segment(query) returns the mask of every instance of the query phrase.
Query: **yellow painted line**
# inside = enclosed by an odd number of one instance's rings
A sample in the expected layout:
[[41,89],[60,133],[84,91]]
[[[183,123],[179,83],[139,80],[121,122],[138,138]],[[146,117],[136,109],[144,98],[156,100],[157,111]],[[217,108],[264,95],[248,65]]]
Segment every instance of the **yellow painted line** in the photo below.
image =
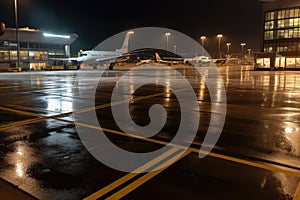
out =
[[0,110],[3,110],[12,112],[21,114],[26,115],[38,117],[51,118],[58,116],[60,116],[69,115],[73,113],[73,112],[62,113],[60,114],[55,114],[51,116],[44,115],[30,112],[26,111],[23,111],[15,109],[3,107],[0,107]]
[[110,107],[116,105],[118,105],[130,102],[132,100],[136,101],[150,98],[159,96],[165,94],[165,92],[161,92],[163,93],[160,93],[144,96],[134,98],[130,98],[126,99],[116,102],[111,103],[107,103],[100,105],[87,108],[80,109],[72,112],[70,113],[74,114],[82,113],[86,112],[100,109]]
[[0,131],[8,129],[14,127],[18,126],[31,124],[34,123],[45,120],[46,119],[42,117],[38,117],[40,118],[37,118],[25,120],[20,121],[16,122],[10,123],[0,126]]
[[[264,169],[275,172],[278,172],[294,176],[300,178],[300,170],[288,169],[283,167],[255,162],[224,155],[210,152],[208,154],[209,156],[226,160],[254,167]],[[47,119],[53,119],[62,121],[74,124],[74,121],[59,119],[58,117],[66,114],[65,113],[53,116],[44,116],[39,114],[27,112],[9,108],[0,107],[1,110],[4,110],[23,114],[33,116],[37,116],[38,118],[20,121],[19,122],[11,123],[6,125],[0,126],[0,130],[4,130],[10,128],[14,126],[24,125],[33,123]],[[181,149],[185,149],[186,147],[174,144],[172,144],[162,141],[154,139],[149,138],[145,138],[129,134],[114,130],[99,127],[81,123],[77,122],[75,124],[82,126],[89,127],[89,128],[102,130],[107,132],[121,135],[134,138],[139,139],[158,144],[172,146],[170,147],[175,147]],[[132,98],[120,101],[112,104],[110,103],[101,105],[94,107],[78,110],[79,111],[70,112],[70,114],[84,112],[89,111],[94,109],[98,109],[124,103],[126,103]],[[156,94],[139,97],[133,100],[140,100],[157,96],[165,94],[163,93],[158,93]],[[191,148],[190,146],[189,150],[196,153],[199,153],[199,149]]]
[[296,189],[293,199],[294,200],[300,200],[300,182],[299,182]]
[[180,145],[173,144],[158,140],[152,138],[148,138],[134,135],[134,134],[125,133],[120,131],[104,128],[102,128],[98,126],[91,125],[79,122],[73,122],[69,120],[66,120],[57,118],[57,120],[63,121],[66,122],[73,123],[77,125],[93,129],[100,130],[111,133],[119,135],[141,140],[150,142],[163,145],[167,145],[171,147],[175,147],[181,149],[185,149],[187,148]]
[[141,100],[158,96],[165,94],[163,93],[159,93],[145,96],[137,97],[133,99],[131,98],[123,100],[118,102],[110,103],[99,105],[95,107],[86,108],[71,112],[64,113],[56,115],[50,116],[45,116],[40,114],[28,112],[29,111],[23,111],[11,108],[8,108],[0,106],[0,110],[2,110],[17,113],[24,115],[33,116],[39,118],[24,120],[16,122],[10,123],[0,126],[0,131],[8,129],[13,127],[16,126],[26,125],[38,122],[47,119],[53,119],[63,121],[65,122],[74,124],[75,123],[68,120],[62,120],[58,118],[67,115],[81,113],[99,109],[113,106],[114,105],[118,105],[122,104],[127,103],[131,100],[138,101],[136,100]]
[[[133,98],[131,97],[127,99],[122,100],[117,102],[110,103],[106,103],[101,105],[95,106],[90,107],[81,109],[71,112],[69,113],[71,114],[75,114],[82,113],[86,112],[100,109],[122,104],[127,103],[131,101],[137,101],[146,99],[163,95],[167,92],[162,92],[160,93],[159,93],[143,96]],[[185,90],[187,89],[184,88],[176,90],[176,91],[180,91]],[[57,115],[57,116],[66,115],[64,114],[59,114],[61,115]],[[67,112],[66,114],[68,114]]]
[[166,169],[171,165],[177,161],[181,159],[190,153],[192,152],[190,151],[186,151],[185,153],[178,158],[178,154],[180,154],[183,152],[180,152],[174,156],[170,159],[165,162],[152,171],[139,178],[133,182],[107,198],[107,200],[111,200],[120,199],[134,190],[157,175],[162,172]]
[[123,184],[136,176],[141,172],[146,170],[157,163],[171,155],[177,151],[178,151],[178,148],[171,148],[171,149],[167,151],[161,155],[152,160],[128,174],[124,176],[112,183],[108,185],[100,190],[85,198],[83,199],[86,200],[92,200],[97,199],[101,197],[109,192]]
[[[251,161],[246,160],[224,155],[211,152],[207,154],[209,156],[229,161],[250,166],[276,172],[284,173],[285,174],[300,178],[300,171],[298,170],[290,169],[278,166]],[[62,121],[74,124],[74,122],[69,120],[65,120],[57,118],[58,116],[65,115],[65,113],[53,116],[44,116],[39,114],[27,112],[9,108],[0,107],[1,110],[9,111],[26,115],[39,117],[38,118],[30,119],[17,122],[11,123],[1,126],[0,125],[0,130],[4,130],[16,126],[25,125],[38,122],[43,120],[52,118],[53,119]],[[94,129],[99,129],[107,132],[121,135],[134,138],[139,139],[158,144],[172,146],[170,147],[175,147],[181,149],[185,149],[186,147],[174,144],[172,144],[162,141],[154,139],[149,138],[145,138],[129,134],[114,130],[99,127],[81,123],[75,123],[78,125],[88,127]],[[109,103],[110,104],[105,104],[94,107],[78,110],[79,111],[70,112],[70,114],[78,112],[78,113],[92,110],[96,108],[97,109],[103,108],[118,104],[127,103],[129,99],[127,99],[113,104]],[[133,100],[140,100],[157,96],[165,94],[163,93],[159,93],[151,95],[139,97]],[[294,199],[300,200],[300,184],[299,184],[296,191]],[[187,148],[192,152],[199,153],[199,149],[193,148]],[[205,151],[201,153],[206,153]]]
[[[40,118],[35,120],[37,120],[38,121],[33,120],[33,119],[21,121],[13,123],[8,124],[3,126],[0,126],[0,130],[4,130],[10,128],[14,126],[24,125],[33,123],[44,120],[45,119],[53,119],[63,121],[58,118],[61,117],[68,115],[82,113],[94,110],[110,107],[114,105],[118,105],[122,104],[127,103],[133,100],[136,101],[151,98],[166,94],[163,91],[162,93],[158,93],[150,95],[133,98],[125,99],[121,101],[112,103],[108,103],[100,105],[87,108],[80,109],[72,112],[63,113],[55,115],[50,116],[40,115],[42,114],[32,113],[27,111],[23,111],[15,109],[3,107],[0,106],[0,110],[3,110],[11,112],[18,113],[25,115],[34,116]],[[75,123],[68,120],[65,120],[65,122],[74,124]],[[179,90],[183,90],[185,89],[181,89]]]
[[[0,105],[0,110],[2,110],[17,113],[30,116],[39,117],[36,119],[32,119],[19,121],[17,122],[7,124],[0,126],[0,130],[3,130],[8,129],[15,126],[25,125],[33,123],[44,120],[45,119],[53,119],[63,121],[58,118],[67,115],[73,114],[86,112],[103,108],[110,107],[114,105],[118,105],[129,102],[132,98],[129,99],[126,99],[118,102],[112,103],[103,104],[95,107],[91,107],[82,109],[76,111],[58,114],[59,115],[48,116],[40,115],[42,114],[32,113],[27,111],[23,111],[11,108],[1,107]],[[158,93],[156,94],[155,94],[134,98],[134,101],[150,98],[162,95],[165,93]],[[74,124],[75,123],[68,120],[65,121],[65,122]]]
[[[282,173],[296,177],[299,177],[300,179],[300,171],[298,170],[288,168],[274,165],[270,164],[266,164],[258,162],[250,161],[242,159],[229,156],[221,154],[210,152],[206,155],[217,158],[230,161],[233,162],[242,164],[258,168],[264,169],[269,171]],[[199,153],[199,149],[196,149],[192,151]],[[206,152],[201,152],[204,153],[208,153]]]
[[37,117],[41,117],[43,115],[38,114],[25,111],[22,111],[10,108],[0,107],[0,110],[11,111],[9,112],[19,113],[25,115],[33,116]]
[[[288,168],[269,164],[259,163],[261,162],[250,161],[234,157],[216,153],[210,152],[206,152],[202,151],[200,153],[205,154],[212,157],[221,159],[237,163],[254,167],[276,172],[284,173],[285,174],[300,178],[300,171],[298,170]],[[118,131],[91,125],[86,124],[77,122],[74,124],[94,129],[96,129],[111,133],[133,138],[158,144],[166,146],[175,147],[183,150],[187,149],[187,148],[187,147],[158,140],[157,139],[140,137],[132,134],[125,133]],[[199,153],[199,151],[199,149],[190,147],[189,146],[188,150],[195,153]],[[62,120],[67,122],[69,120]]]

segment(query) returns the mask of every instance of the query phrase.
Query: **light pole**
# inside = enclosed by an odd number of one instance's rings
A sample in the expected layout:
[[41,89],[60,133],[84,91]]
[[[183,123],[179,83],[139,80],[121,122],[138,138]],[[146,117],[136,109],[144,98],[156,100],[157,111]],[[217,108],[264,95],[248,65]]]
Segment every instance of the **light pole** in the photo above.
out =
[[224,36],[222,34],[218,34],[217,37],[219,41],[219,58],[221,59],[222,58],[221,49],[221,38]]
[[206,38],[206,36],[201,36],[200,39],[201,39],[202,51],[202,57],[204,53],[204,42]]
[[16,33],[17,49],[17,66],[15,67],[20,67],[20,62],[19,47],[19,37],[18,22],[18,9],[17,0],[14,0],[14,5],[15,19]]
[[246,44],[247,43],[242,43],[240,44],[242,49],[242,53],[241,58],[243,58],[244,52],[244,47]]
[[168,47],[169,37],[171,34],[172,33],[169,32],[165,33],[166,39],[166,45],[167,55],[168,53]]
[[177,54],[177,46],[176,45],[172,46],[174,47],[174,53]]
[[226,42],[228,54],[228,58],[230,55],[230,49],[231,43],[229,41],[227,44]]
[[250,58],[251,54],[251,49],[247,49],[248,51],[248,58]]

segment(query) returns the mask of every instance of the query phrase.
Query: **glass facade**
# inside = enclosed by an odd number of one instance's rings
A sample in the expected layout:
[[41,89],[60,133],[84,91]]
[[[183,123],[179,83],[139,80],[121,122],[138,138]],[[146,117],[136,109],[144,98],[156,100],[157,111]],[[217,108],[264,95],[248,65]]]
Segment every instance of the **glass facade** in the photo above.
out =
[[[20,58],[20,62],[30,67],[30,69],[40,70],[41,68],[45,67],[48,62],[49,58],[54,57],[65,57],[65,50],[64,45],[52,44],[40,43],[24,42],[20,42],[20,52],[19,50]],[[0,63],[15,63],[17,60],[17,45],[15,41],[0,41]]]
[[47,37],[43,31],[35,29],[23,28],[19,28],[19,56],[20,62],[18,62],[18,57],[16,37],[16,30],[11,28],[7,28],[4,34],[0,36],[0,71],[6,71],[10,68],[12,68],[19,63],[21,68],[25,70],[29,69],[38,70],[45,68],[46,66],[57,65],[61,65],[66,64],[59,59],[56,60],[52,58],[63,58],[70,57],[70,53],[66,49],[70,49],[70,45],[79,37],[75,34],[68,35],[71,37],[65,38]]
[[[64,45],[50,44],[40,43],[20,42],[20,59],[23,61],[43,61],[48,60],[49,55],[56,56],[65,56],[64,47]],[[1,42],[0,43],[0,62],[3,61],[13,61],[17,60],[17,53],[16,49],[17,45],[16,42],[12,41],[3,41]]]
[[277,53],[286,52],[293,52],[300,51],[300,7],[295,7],[293,8],[287,8],[275,10],[268,11],[264,13],[264,27],[263,44],[263,48],[264,52],[279,52]]

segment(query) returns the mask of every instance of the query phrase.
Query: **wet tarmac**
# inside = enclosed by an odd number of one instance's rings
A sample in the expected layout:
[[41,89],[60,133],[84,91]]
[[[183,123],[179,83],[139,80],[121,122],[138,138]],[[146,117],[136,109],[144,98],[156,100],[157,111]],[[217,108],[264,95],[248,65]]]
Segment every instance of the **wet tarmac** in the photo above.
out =
[[[199,126],[197,135],[189,149],[182,155],[183,151],[180,146],[169,146],[164,157],[155,158],[149,168],[157,170],[140,174],[123,172],[105,165],[92,156],[83,144],[78,132],[78,125],[83,126],[90,132],[98,128],[88,122],[75,125],[75,121],[80,121],[81,113],[91,116],[94,111],[105,134],[114,144],[128,151],[140,153],[158,150],[173,139],[178,131],[181,118],[180,105],[171,89],[152,83],[130,92],[132,96],[129,108],[132,120],[142,128],[152,121],[147,113],[150,107],[155,104],[163,105],[167,117],[163,128],[149,140],[133,138],[123,133],[113,115],[111,108],[124,103],[123,99],[111,105],[111,93],[115,87],[121,87],[117,82],[131,68],[121,65],[112,71],[104,70],[56,71],[42,72],[0,73],[0,164],[1,178],[23,191],[38,199],[121,199],[163,199],[291,199],[300,194],[299,178],[300,174],[300,132],[299,128],[300,114],[300,71],[253,71],[253,66],[219,66],[218,70],[222,77],[226,91],[227,105],[226,119],[222,133],[212,152],[204,158],[199,159],[198,153],[210,123],[212,114],[211,100],[205,80],[193,68],[185,66],[172,66],[190,82],[197,97],[200,113],[200,122],[191,121]],[[130,76],[139,76],[140,80],[146,79],[153,70],[158,77],[166,80],[177,79],[177,75],[165,71],[163,65],[146,65],[144,70]],[[88,93],[94,89],[95,83],[98,83],[95,95],[95,106],[90,107],[87,103],[89,98]],[[129,83],[124,90],[124,98],[133,87]],[[128,124],[130,134],[135,133],[136,127]],[[171,163],[166,169],[158,167],[163,163]],[[100,73],[102,73],[101,81],[97,82]],[[181,159],[177,160],[179,154]]]

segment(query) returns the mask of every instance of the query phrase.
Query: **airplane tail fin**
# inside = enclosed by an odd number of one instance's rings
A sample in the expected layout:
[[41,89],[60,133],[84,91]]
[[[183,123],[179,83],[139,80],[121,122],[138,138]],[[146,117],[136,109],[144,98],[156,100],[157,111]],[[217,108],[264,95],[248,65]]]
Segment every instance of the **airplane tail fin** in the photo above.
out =
[[120,49],[116,49],[116,52],[125,53],[129,52],[128,51],[129,39],[130,35],[134,33],[133,31],[128,31],[126,34],[122,47]]
[[156,61],[162,61],[162,60],[158,53],[156,51],[155,55]]

